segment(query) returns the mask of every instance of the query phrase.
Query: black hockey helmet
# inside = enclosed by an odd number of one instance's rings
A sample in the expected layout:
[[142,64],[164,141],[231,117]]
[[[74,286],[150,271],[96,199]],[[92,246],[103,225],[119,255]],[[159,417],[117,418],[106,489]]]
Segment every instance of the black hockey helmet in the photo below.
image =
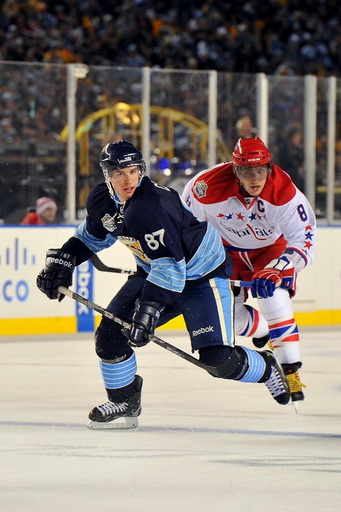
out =
[[104,173],[106,170],[110,176],[112,171],[134,166],[139,166],[141,175],[145,172],[145,164],[142,153],[136,149],[134,145],[125,140],[122,140],[117,142],[109,143],[103,148],[100,157],[100,165]]
[[133,144],[125,140],[106,144],[103,148],[100,155],[100,163],[109,192],[112,198],[114,198],[114,191],[110,179],[113,171],[130,167],[137,166],[139,167],[140,183],[145,173],[146,165],[141,152],[137,150]]

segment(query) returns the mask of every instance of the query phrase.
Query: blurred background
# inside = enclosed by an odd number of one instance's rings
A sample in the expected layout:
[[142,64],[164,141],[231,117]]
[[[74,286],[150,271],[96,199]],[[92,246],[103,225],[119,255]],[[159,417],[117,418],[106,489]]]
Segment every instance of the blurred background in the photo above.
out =
[[98,163],[101,147],[109,141],[128,139],[142,150],[152,179],[181,191],[187,180],[197,172],[220,161],[228,161],[237,138],[258,135],[269,145],[275,163],[288,172],[313,205],[320,224],[341,223],[341,90],[340,71],[341,37],[339,26],[340,5],[338,1],[329,0],[211,1],[174,2],[139,0],[116,1],[74,0],[62,1],[4,0],[0,8],[0,223],[4,225],[20,224],[28,212],[35,212],[37,198],[51,198],[57,205],[56,215],[44,223],[72,223],[83,218],[86,198],[90,188],[103,179]]

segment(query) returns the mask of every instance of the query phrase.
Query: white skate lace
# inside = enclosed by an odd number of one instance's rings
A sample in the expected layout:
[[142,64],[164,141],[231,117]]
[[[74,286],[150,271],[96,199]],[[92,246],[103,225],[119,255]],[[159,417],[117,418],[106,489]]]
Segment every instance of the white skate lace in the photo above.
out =
[[98,406],[97,407],[97,408],[102,414],[104,416],[108,414],[125,412],[128,406],[127,402],[118,403],[110,402],[110,401]]
[[286,391],[285,387],[284,387],[279,373],[277,369],[273,367],[270,377],[265,383],[271,394],[274,397],[286,392]]

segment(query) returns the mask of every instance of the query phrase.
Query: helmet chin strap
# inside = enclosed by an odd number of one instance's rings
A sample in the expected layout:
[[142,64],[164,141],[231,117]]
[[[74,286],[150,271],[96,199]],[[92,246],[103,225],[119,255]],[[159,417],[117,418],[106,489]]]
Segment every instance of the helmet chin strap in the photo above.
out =
[[145,176],[145,172],[144,172],[141,170],[139,174],[139,180],[137,186],[138,188],[141,185],[142,181]]
[[105,178],[105,182],[108,188],[110,196],[111,196],[111,198],[115,200],[115,192],[109,179],[110,178]]

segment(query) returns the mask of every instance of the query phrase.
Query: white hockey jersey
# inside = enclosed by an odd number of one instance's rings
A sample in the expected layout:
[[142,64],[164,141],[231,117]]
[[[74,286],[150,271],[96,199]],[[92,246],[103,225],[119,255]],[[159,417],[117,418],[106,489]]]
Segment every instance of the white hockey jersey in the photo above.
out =
[[295,267],[297,272],[312,262],[315,249],[316,235],[316,219],[313,211],[305,195],[296,188],[288,174],[275,164],[260,195],[256,197],[247,196],[245,191],[240,187],[238,178],[234,175],[232,162],[220,164],[202,171],[189,181],[184,190],[182,198],[187,204],[198,219],[210,222],[218,231],[223,238],[224,244],[235,250],[243,251],[271,246],[279,237],[284,236],[287,242],[287,249],[293,250],[295,254]]

